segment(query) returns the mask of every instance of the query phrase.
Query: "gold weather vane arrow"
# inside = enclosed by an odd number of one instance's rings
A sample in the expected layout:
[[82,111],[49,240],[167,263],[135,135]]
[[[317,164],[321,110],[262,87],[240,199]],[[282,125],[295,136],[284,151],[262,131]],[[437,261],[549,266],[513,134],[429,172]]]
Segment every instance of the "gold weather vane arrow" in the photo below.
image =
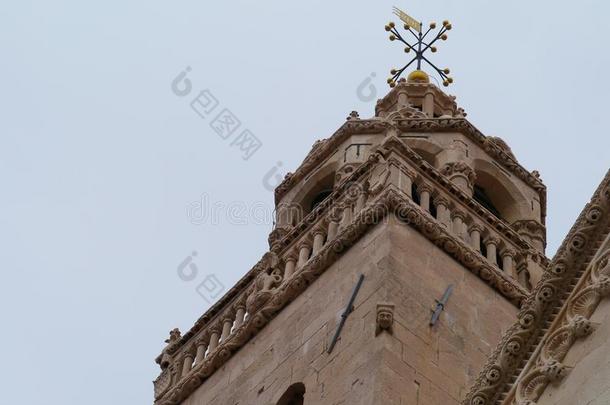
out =
[[397,16],[406,24],[418,32],[421,33],[422,29],[422,23],[405,13],[405,12],[394,6],[393,9],[393,13]]
[[417,70],[411,74],[416,73],[419,78],[427,78],[427,75],[421,71],[422,60],[425,62],[439,74],[443,81],[443,85],[447,86],[453,82],[453,78],[448,76],[450,72],[449,68],[440,69],[424,56],[425,52],[429,50],[434,53],[438,50],[434,44],[439,40],[448,40],[447,31],[451,30],[452,26],[449,21],[444,21],[441,28],[430,42],[424,42],[429,33],[436,28],[436,23],[431,22],[428,29],[424,34],[422,31],[422,23],[415,19],[396,7],[393,10],[395,15],[399,17],[404,23],[404,29],[414,36],[415,42],[412,44],[403,38],[397,29],[395,23],[391,22],[385,26],[385,30],[391,33],[389,39],[393,41],[397,40],[406,45],[403,52],[408,53],[412,50],[416,53],[413,59],[400,69],[391,69],[391,76],[388,80],[389,87],[394,87],[405,69],[415,62],[417,62]]

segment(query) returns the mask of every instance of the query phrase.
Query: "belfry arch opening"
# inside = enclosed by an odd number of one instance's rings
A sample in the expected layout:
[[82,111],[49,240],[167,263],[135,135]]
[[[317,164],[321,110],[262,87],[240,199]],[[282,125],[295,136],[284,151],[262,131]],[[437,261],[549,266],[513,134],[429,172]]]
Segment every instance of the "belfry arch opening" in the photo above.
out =
[[328,197],[332,193],[334,186],[335,173],[332,172],[315,182],[315,186],[307,192],[300,202],[301,208],[302,206],[304,216],[311,212],[318,205]]
[[301,383],[295,383],[289,387],[279,400],[276,405],[303,405],[304,403],[305,386]]
[[473,198],[491,213],[498,218],[510,223],[512,223],[522,218],[518,200],[521,196],[516,187],[512,187],[507,178],[504,182],[499,173],[491,173],[485,170],[476,170],[476,181],[473,192]]

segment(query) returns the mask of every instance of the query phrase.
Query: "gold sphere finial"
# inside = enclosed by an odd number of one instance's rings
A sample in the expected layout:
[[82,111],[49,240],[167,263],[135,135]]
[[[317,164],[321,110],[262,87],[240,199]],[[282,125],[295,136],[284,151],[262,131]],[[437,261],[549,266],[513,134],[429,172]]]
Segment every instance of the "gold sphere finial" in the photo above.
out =
[[428,74],[423,71],[419,70],[415,70],[408,75],[407,80],[408,83],[429,83],[430,81]]

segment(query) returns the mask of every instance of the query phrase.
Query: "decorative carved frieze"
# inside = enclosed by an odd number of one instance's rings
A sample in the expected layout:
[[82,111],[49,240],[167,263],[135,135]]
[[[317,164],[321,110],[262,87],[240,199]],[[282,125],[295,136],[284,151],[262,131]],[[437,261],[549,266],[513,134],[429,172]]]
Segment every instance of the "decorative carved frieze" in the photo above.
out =
[[[585,338],[596,327],[588,320],[602,298],[610,295],[610,284],[608,260],[610,249],[595,257],[595,253],[610,231],[610,171],[581,215],[560,248],[540,282],[522,306],[518,322],[508,330],[462,403],[466,405],[491,405],[510,388],[512,394],[507,397],[503,404],[534,404],[549,383],[559,382],[570,368],[560,363],[576,339]],[[553,321],[554,326],[543,340],[542,347],[532,359],[526,356],[547,324]],[[525,364],[529,365],[515,384],[509,383]],[[566,311],[561,312],[556,309],[566,304]],[[563,301],[567,292],[571,293],[567,302]],[[558,320],[554,318],[558,312],[562,318]],[[491,371],[494,376],[493,380],[488,377]],[[574,290],[570,290],[575,285],[579,286]],[[586,280],[577,284],[578,280]]]

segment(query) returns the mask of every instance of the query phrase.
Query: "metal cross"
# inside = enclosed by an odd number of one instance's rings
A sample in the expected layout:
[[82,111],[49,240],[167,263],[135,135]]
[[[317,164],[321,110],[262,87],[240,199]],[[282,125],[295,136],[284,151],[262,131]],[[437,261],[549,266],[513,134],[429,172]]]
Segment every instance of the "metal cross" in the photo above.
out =
[[390,87],[394,87],[405,69],[416,62],[417,70],[421,70],[422,60],[429,65],[439,74],[443,81],[443,85],[447,86],[453,82],[453,78],[449,77],[450,70],[448,68],[440,69],[423,55],[429,50],[434,53],[438,50],[434,44],[439,40],[448,40],[447,31],[451,30],[452,26],[449,21],[443,21],[442,26],[433,39],[428,42],[425,41],[429,33],[437,27],[436,22],[431,22],[426,32],[422,34],[422,24],[402,11],[395,7],[394,12],[404,23],[404,29],[410,33],[414,38],[415,42],[411,43],[406,40],[398,31],[394,22],[390,22],[384,29],[392,34],[388,37],[392,41],[398,40],[405,45],[404,52],[407,53],[414,51],[415,55],[407,64],[400,69],[392,69],[390,72],[392,76],[387,80]]

